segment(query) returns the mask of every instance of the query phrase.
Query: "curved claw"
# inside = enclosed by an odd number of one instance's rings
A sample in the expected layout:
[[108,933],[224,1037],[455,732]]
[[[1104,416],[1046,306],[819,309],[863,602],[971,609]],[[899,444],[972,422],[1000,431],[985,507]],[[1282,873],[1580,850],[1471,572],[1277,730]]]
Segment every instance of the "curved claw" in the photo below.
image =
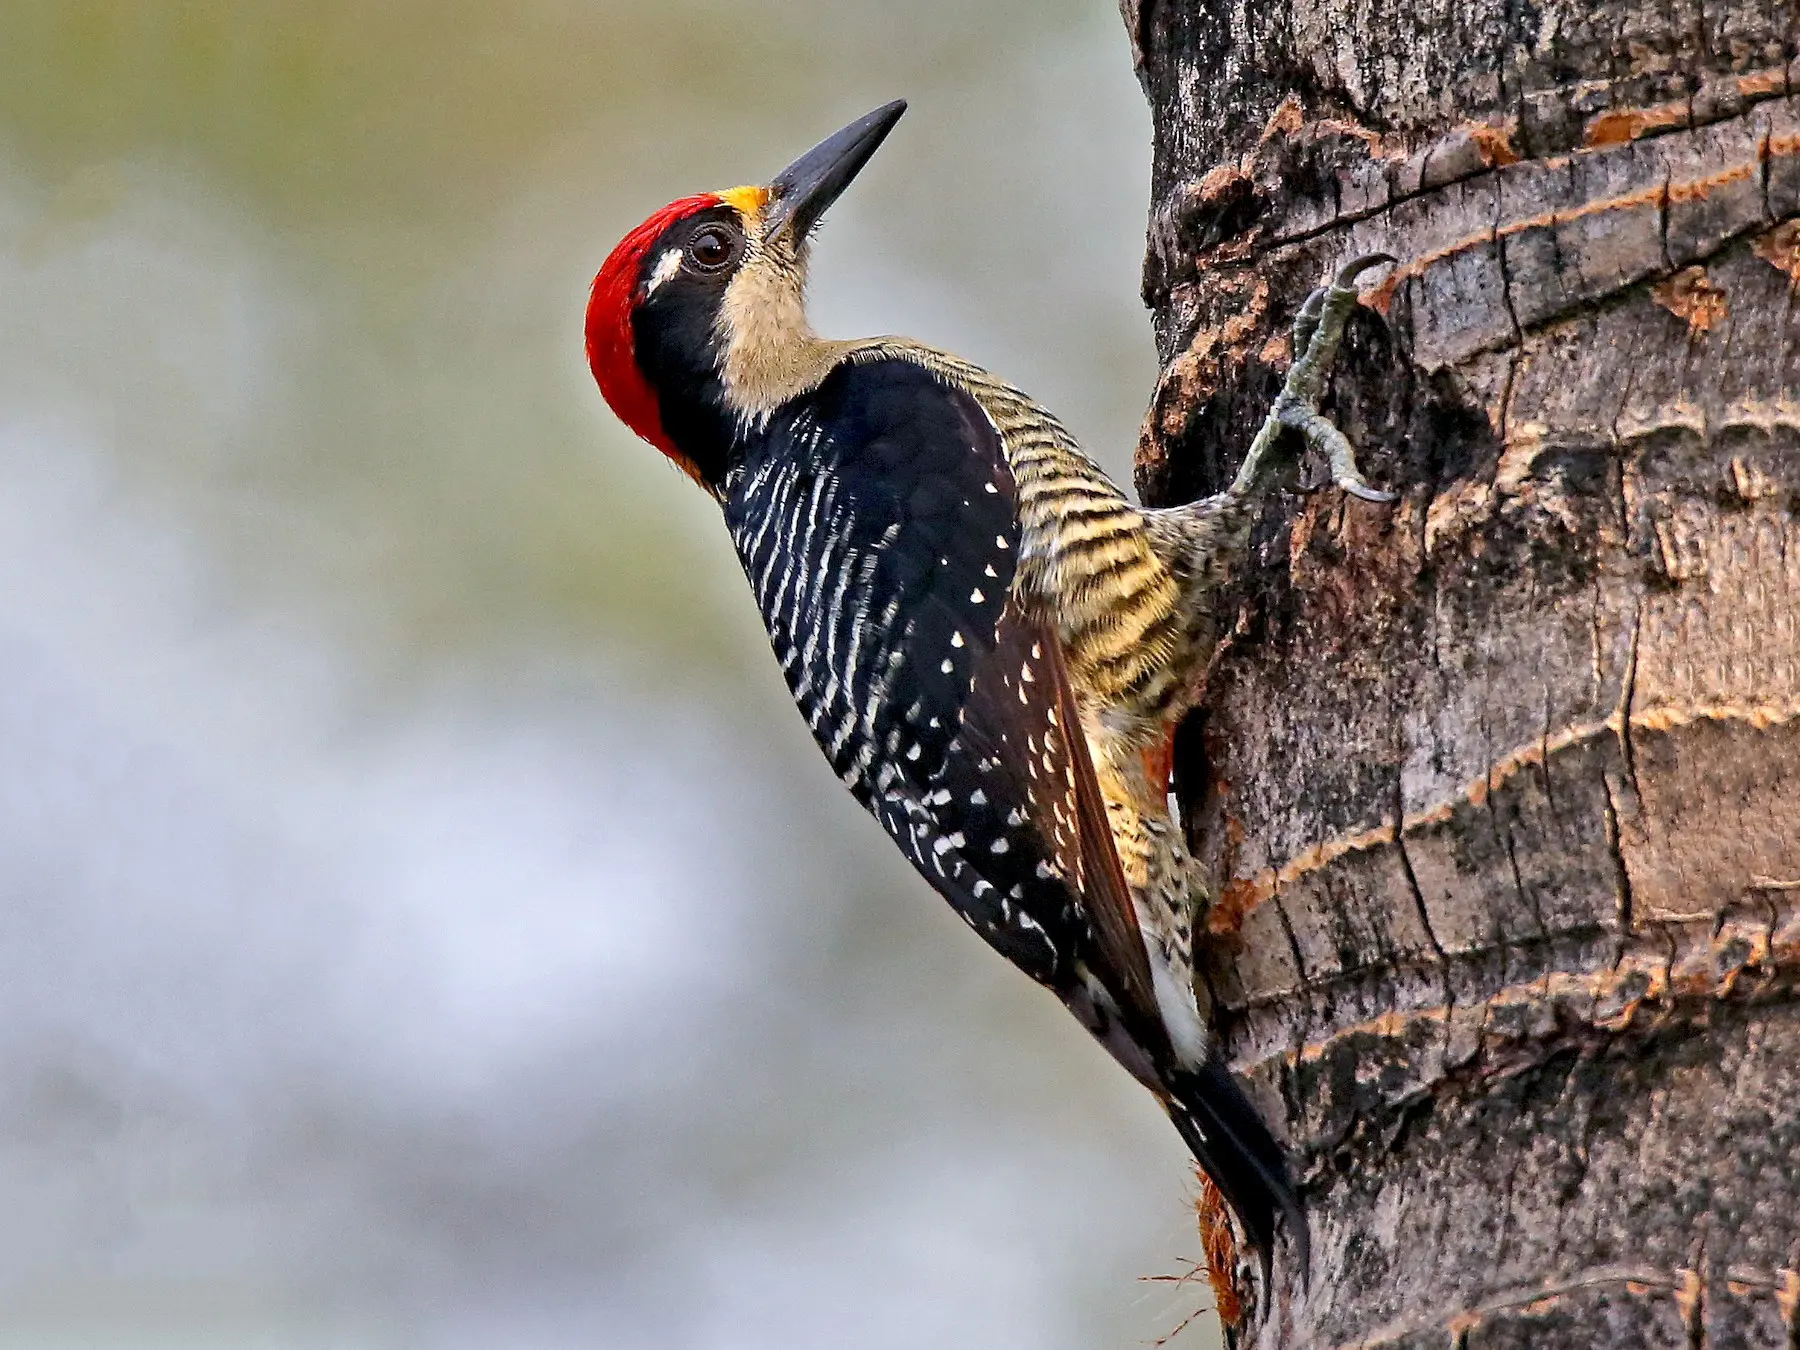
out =
[[1363,501],[1378,504],[1388,504],[1398,500],[1398,494],[1373,488],[1360,478],[1338,477],[1335,481],[1336,485],[1347,493]]
[[1343,265],[1339,270],[1332,284],[1334,289],[1345,290],[1353,290],[1357,279],[1362,273],[1382,264],[1396,264],[1399,260],[1394,256],[1384,252],[1373,252],[1353,259]]

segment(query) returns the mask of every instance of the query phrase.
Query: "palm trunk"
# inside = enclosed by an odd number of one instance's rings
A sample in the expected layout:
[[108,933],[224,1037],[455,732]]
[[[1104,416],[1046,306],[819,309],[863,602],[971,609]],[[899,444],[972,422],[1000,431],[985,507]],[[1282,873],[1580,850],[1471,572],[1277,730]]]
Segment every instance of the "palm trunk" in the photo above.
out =
[[1403,493],[1398,506],[1369,506],[1329,489],[1271,504],[1260,523],[1237,635],[1178,744],[1178,786],[1197,849],[1219,875],[1205,974],[1234,1060],[1294,1147],[1315,1234],[1311,1290],[1279,1262],[1271,1314],[1237,1332],[1253,1347],[1800,1347],[1800,456],[1800,6],[1792,0],[1288,0],[1125,0],[1125,18],[1157,127],[1146,285],[1165,369],[1139,446],[1139,486],[1154,505],[1216,490],[1245,448],[1287,362],[1286,325],[1307,289],[1350,255],[1380,249],[1401,259],[1353,321],[1331,406],[1373,481]]

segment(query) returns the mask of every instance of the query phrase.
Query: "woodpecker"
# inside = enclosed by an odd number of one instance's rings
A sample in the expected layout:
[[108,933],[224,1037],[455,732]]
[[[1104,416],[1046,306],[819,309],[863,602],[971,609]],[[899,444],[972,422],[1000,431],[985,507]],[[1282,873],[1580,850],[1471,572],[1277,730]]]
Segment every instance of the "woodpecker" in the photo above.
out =
[[1153,511],[1132,506],[1047,410],[975,364],[901,337],[827,341],[810,328],[804,303],[810,234],[906,110],[897,100],[842,128],[768,183],[685,197],[656,212],[615,247],[594,280],[586,316],[586,355],[603,396],[620,418],[718,501],[791,694],[833,770],[929,882],[992,947],[1053,994],[1162,1104],[1199,1163],[1228,1200],[1267,1277],[1279,1216],[1306,1270],[1309,1235],[1283,1150],[1225,1064],[1196,999],[1191,944],[1206,889],[1168,807],[1169,740],[1221,635],[1218,595],[1246,545],[1251,513],[1279,427],[1291,427],[1328,455],[1338,485],[1375,501],[1343,436],[1313,406],[1356,296],[1355,275],[1378,258],[1357,259],[1302,306],[1289,380],[1231,487],[1188,507]]

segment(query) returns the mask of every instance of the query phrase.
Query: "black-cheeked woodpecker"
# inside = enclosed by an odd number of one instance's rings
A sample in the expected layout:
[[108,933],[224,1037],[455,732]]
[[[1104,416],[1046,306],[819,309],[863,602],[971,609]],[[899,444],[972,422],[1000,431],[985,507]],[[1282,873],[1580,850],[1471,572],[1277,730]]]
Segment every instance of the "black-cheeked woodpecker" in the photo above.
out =
[[1053,993],[1162,1104],[1267,1266],[1281,1215],[1305,1271],[1308,1231],[1282,1149],[1224,1063],[1195,998],[1192,941],[1206,889],[1168,808],[1168,741],[1220,639],[1219,593],[1242,552],[1277,428],[1291,426],[1328,455],[1338,485],[1373,500],[1343,436],[1313,406],[1355,299],[1359,258],[1302,308],[1289,381],[1232,486],[1191,506],[1155,511],[1133,507],[1048,411],[976,365],[906,339],[824,340],[811,331],[804,303],[809,234],[905,111],[894,101],[847,126],[795,161],[769,184],[686,197],[658,211],[617,245],[594,281],[585,325],[589,364],[610,407],[718,501],[793,697],[835,772],[923,875],[996,950]]

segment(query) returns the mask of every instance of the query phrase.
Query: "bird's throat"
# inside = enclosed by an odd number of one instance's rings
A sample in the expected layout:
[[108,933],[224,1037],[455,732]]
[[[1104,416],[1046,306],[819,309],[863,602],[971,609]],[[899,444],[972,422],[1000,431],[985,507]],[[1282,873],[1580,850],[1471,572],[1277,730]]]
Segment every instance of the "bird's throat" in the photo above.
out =
[[723,358],[721,372],[728,406],[747,422],[765,416],[794,398],[817,388],[850,344],[823,340],[814,333],[806,315],[803,272],[800,265],[764,264],[745,268],[729,285],[719,311],[718,324]]

